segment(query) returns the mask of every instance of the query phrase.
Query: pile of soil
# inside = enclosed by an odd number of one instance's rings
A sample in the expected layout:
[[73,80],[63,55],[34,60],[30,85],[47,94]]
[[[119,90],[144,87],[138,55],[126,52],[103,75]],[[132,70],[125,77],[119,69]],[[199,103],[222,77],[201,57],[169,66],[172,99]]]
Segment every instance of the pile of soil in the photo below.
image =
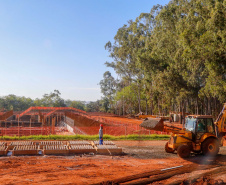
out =
[[87,117],[78,115],[76,114],[66,114],[66,116],[74,120],[74,126],[81,127],[86,127],[97,126],[99,127],[101,123],[98,121],[96,121]]
[[119,117],[119,116],[112,113],[96,112],[87,112],[88,115],[93,116],[100,116],[109,117],[107,116],[112,117]]

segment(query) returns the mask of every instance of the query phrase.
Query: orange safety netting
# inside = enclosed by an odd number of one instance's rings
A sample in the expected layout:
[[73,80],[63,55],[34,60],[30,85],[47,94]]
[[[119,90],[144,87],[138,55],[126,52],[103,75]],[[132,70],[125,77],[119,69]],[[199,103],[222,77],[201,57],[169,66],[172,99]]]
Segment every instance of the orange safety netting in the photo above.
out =
[[1,127],[0,130],[0,135],[3,136],[5,135],[10,136],[21,136],[38,135],[46,135],[55,134],[56,132],[55,128],[53,131],[52,127],[13,127],[7,128]]
[[53,112],[58,111],[68,111],[66,110],[74,111],[78,113],[84,114],[88,114],[86,112],[79,109],[78,109],[71,107],[31,107],[29,108],[23,112],[17,115],[17,118],[22,116],[25,115],[31,111],[55,111]]

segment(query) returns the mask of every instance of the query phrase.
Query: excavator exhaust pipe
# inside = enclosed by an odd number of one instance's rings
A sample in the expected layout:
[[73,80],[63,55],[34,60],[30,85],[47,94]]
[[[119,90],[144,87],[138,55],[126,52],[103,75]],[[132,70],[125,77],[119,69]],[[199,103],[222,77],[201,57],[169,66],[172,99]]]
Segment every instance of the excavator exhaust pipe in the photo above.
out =
[[161,118],[153,118],[149,117],[145,119],[140,125],[140,126],[145,128],[148,129],[158,131],[162,131],[164,130],[164,126],[163,119]]

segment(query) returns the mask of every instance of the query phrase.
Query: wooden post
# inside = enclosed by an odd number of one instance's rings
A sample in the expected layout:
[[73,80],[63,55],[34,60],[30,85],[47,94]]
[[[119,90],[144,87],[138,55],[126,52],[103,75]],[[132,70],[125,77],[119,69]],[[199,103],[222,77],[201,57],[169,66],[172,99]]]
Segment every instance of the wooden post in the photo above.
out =
[[55,118],[53,118],[52,121],[52,134],[54,134],[55,126]]
[[57,125],[58,123],[58,112],[57,114]]
[[31,134],[31,117],[30,119],[30,136]]
[[[5,136],[6,134],[7,124],[6,126],[7,123],[5,121]],[[12,124],[12,119],[11,121],[11,126]]]
[[20,136],[19,133],[20,135],[19,130],[19,116],[18,118],[18,137],[20,137]]
[[[43,135],[43,119],[42,119],[42,125],[41,125],[41,135]],[[44,118],[44,117],[43,117]]]

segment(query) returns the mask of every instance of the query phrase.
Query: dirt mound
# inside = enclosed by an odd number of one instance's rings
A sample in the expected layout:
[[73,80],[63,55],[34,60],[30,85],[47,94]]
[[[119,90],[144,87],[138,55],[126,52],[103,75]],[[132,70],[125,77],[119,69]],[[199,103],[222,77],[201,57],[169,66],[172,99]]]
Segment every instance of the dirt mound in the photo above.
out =
[[98,121],[96,121],[87,117],[71,113],[66,113],[66,116],[72,119],[73,121],[74,119],[74,126],[81,127],[87,127],[96,126],[100,126],[100,124],[103,124]]
[[112,117],[117,117],[119,116],[112,113],[96,112],[87,112],[88,115],[93,116],[100,116],[109,117],[107,116]]

